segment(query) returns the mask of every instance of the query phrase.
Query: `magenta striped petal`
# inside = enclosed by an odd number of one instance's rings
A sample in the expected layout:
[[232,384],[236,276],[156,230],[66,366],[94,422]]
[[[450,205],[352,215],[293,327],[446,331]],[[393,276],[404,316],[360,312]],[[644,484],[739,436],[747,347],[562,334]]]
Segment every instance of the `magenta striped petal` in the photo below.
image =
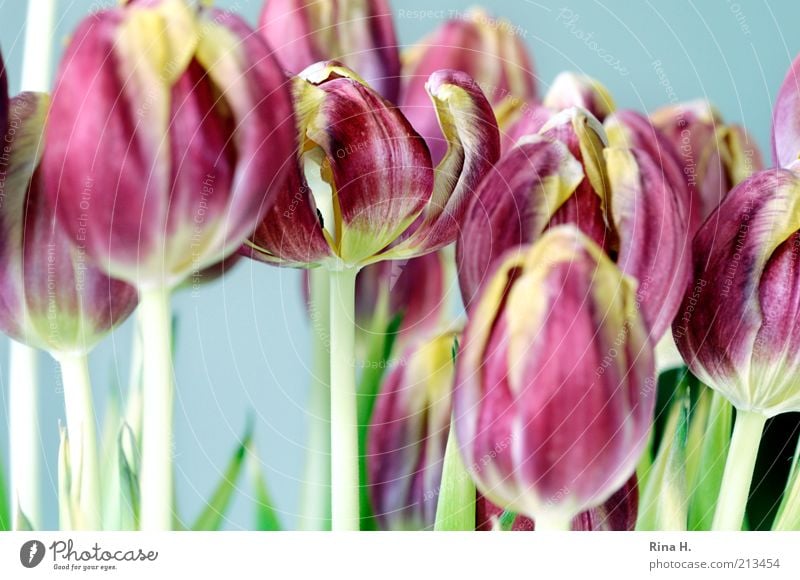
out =
[[800,358],[798,337],[794,322],[800,315],[800,279],[797,268],[797,251],[800,241],[800,180],[794,172],[781,169],[759,171],[731,191],[698,231],[693,244],[693,277],[673,326],[676,344],[693,373],[726,396],[739,409],[758,412],[768,416],[800,409],[800,385],[797,380]]
[[486,95],[491,105],[497,107],[510,103],[535,101],[537,96],[535,71],[533,63],[522,40],[515,32],[513,24],[503,20],[496,19],[479,10],[475,10],[460,18],[448,21],[412,48],[404,57],[403,80],[400,97],[400,105],[404,113],[429,145],[434,161],[438,162],[445,154],[448,140],[442,136],[435,110],[428,99],[424,86],[431,74],[440,69],[451,69],[461,71],[469,75]]
[[788,167],[794,164],[800,157],[800,56],[793,61],[779,90],[773,109],[772,132],[772,148],[773,162],[780,167]]
[[297,74],[315,62],[335,60],[341,62],[364,78],[370,86],[389,101],[396,102],[400,83],[400,59],[391,8],[386,0],[322,0],[311,2],[307,0],[267,0],[261,15],[259,31],[274,49],[281,63],[288,71]]

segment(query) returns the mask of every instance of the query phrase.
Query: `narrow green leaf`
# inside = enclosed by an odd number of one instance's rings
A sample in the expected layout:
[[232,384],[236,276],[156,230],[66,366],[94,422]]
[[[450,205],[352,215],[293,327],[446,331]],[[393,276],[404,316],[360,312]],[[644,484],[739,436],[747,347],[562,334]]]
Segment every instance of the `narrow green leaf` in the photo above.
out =
[[237,482],[243,466],[245,458],[252,441],[253,427],[253,421],[249,418],[245,434],[230,460],[225,472],[203,511],[192,526],[192,530],[199,531],[216,531],[220,529],[223,523],[226,511],[229,507],[234,493],[237,487]]
[[456,439],[454,423],[452,419],[444,458],[442,478],[440,486],[434,527],[435,531],[471,531],[475,529],[476,517],[475,507],[476,499],[476,488],[463,462]]
[[508,510],[504,510],[498,520],[498,526],[501,531],[512,531],[515,522],[517,517],[516,513]]
[[642,490],[636,529],[647,531],[659,530],[664,531],[675,531],[686,530],[688,503],[685,466],[689,408],[690,400],[688,384],[678,391],[671,407],[657,455],[647,477],[646,484]]
[[17,531],[34,531],[33,525],[31,523],[28,517],[18,508],[18,516],[19,527]]
[[130,426],[124,423],[119,431],[119,463],[121,524],[121,529],[128,530],[135,530],[139,528],[140,503],[139,472],[140,460],[138,443]]
[[777,512],[773,525],[773,530],[788,531],[800,531],[800,461],[797,460],[800,456],[800,441],[799,441],[793,458],[792,464],[783,495],[782,500]]
[[709,400],[707,420],[701,430],[700,443],[696,446],[697,452],[696,467],[686,474],[690,487],[689,530],[710,530],[712,523],[720,490],[731,438],[733,410],[732,406],[725,397],[707,387],[705,397]]
[[261,531],[281,531],[282,527],[270,493],[261,467],[261,463],[254,445],[251,445],[250,451],[247,455],[248,467],[256,499],[255,522],[255,529]]
[[1,457],[0,460],[0,531],[9,531],[12,526],[9,509],[10,501],[8,490],[5,480],[4,469],[4,463]]
[[59,431],[60,443],[59,441],[58,464],[58,496],[59,530],[69,530],[73,529],[74,523],[74,515],[76,512],[72,496],[71,468],[70,464],[69,445],[67,433],[65,427],[60,426]]
[[372,531],[377,529],[377,523],[374,517],[369,496],[369,485],[367,479],[366,459],[368,430],[377,397],[379,393],[381,384],[391,358],[397,334],[403,319],[403,314],[399,313],[391,320],[382,335],[378,333],[370,346],[358,388],[359,474],[361,484],[359,492],[360,529],[366,531]]

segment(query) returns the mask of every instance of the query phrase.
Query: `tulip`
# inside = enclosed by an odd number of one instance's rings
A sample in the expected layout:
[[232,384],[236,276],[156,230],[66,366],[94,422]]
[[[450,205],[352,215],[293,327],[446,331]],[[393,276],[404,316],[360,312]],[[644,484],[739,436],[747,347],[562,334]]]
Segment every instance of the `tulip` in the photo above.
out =
[[615,103],[608,89],[598,81],[588,76],[569,72],[562,72],[555,78],[542,103],[546,107],[556,112],[573,107],[580,107],[587,110],[601,122],[616,109]]
[[535,520],[539,529],[568,529],[574,516],[603,503],[631,477],[647,441],[655,404],[654,356],[645,322],[636,307],[636,282],[622,273],[596,244],[570,225],[549,230],[532,246],[510,250],[473,304],[457,361],[454,413],[457,441],[479,491],[493,502]]
[[444,156],[448,140],[446,134],[443,139],[436,112],[427,98],[423,85],[434,71],[442,69],[454,69],[466,72],[487,96],[501,123],[507,114],[522,108],[527,110],[527,104],[537,100],[536,75],[534,66],[523,41],[514,25],[506,20],[493,18],[481,10],[473,10],[460,18],[449,20],[404,54],[402,83],[399,100],[402,110],[416,130],[423,136],[430,147],[435,162]]
[[481,183],[465,218],[457,246],[457,260],[462,294],[467,306],[473,301],[480,287],[489,277],[498,257],[510,248],[535,241],[547,228],[564,223],[574,224],[606,250],[624,272],[638,279],[637,302],[643,311],[654,340],[660,338],[668,329],[677,310],[689,276],[688,245],[683,206],[661,164],[649,156],[647,149],[606,147],[606,132],[589,113],[580,109],[569,109],[553,116],[536,135],[526,137],[502,157]]
[[800,168],[797,162],[800,157],[800,122],[797,114],[800,109],[800,83],[798,71],[800,71],[800,56],[793,61],[793,62],[779,90],[774,107],[771,138],[773,159],[776,166],[796,169]]
[[74,472],[71,478],[81,484],[75,491],[79,513],[75,515],[77,528],[100,529],[100,491],[94,414],[89,380],[87,354],[104,335],[130,315],[137,303],[136,289],[128,284],[108,277],[86,258],[84,247],[72,245],[69,236],[60,228],[48,203],[41,167],[41,140],[49,103],[47,94],[23,93],[11,100],[8,128],[3,141],[7,157],[0,186],[0,196],[4,201],[0,210],[1,253],[0,282],[3,288],[3,300],[0,304],[0,329],[16,341],[50,352],[61,366]]
[[717,110],[706,101],[695,101],[666,107],[654,112],[651,118],[654,124],[673,144],[680,157],[686,183],[691,191],[692,204],[692,234],[696,231],[705,218],[715,209],[730,190],[753,173],[763,168],[761,155],[754,139],[741,126],[725,124]]
[[[571,524],[571,529],[575,531],[634,531],[638,509],[638,490],[637,479],[634,475],[602,505],[584,512],[575,517]],[[483,496],[479,496],[476,503],[476,531],[489,531],[496,530],[499,526],[504,510],[492,503]],[[511,531],[532,531],[536,528],[533,520],[524,516],[515,516],[511,526]]]
[[459,71],[437,71],[426,84],[449,141],[448,152],[434,172],[427,146],[399,110],[383,99],[352,72],[337,63],[321,63],[306,70],[295,84],[296,109],[300,112],[300,156],[286,186],[275,199],[266,216],[242,250],[246,255],[266,263],[324,268],[330,271],[330,336],[337,338],[330,343],[333,529],[358,529],[358,449],[354,360],[355,276],[360,268],[384,260],[402,260],[436,251],[454,241],[467,201],[479,181],[499,155],[499,134],[491,107],[471,78]]
[[455,336],[451,331],[425,340],[408,348],[387,376],[376,403],[369,430],[367,465],[370,497],[374,512],[381,528],[392,530],[412,530],[433,529],[451,414],[451,394],[454,372],[452,352]]
[[792,171],[781,169],[759,171],[732,190],[697,232],[693,244],[693,278],[673,327],[675,340],[690,369],[701,380],[728,398],[737,410],[733,436],[723,477],[722,489],[713,524],[714,529],[740,529],[761,434],[766,419],[781,413],[800,411],[800,383],[797,379],[800,356],[794,322],[799,314],[796,290],[800,282],[797,272],[797,252],[800,245],[800,178]]
[[134,284],[140,290],[142,327],[145,347],[143,374],[143,437],[141,485],[141,524],[143,529],[167,529],[172,526],[172,473],[171,454],[173,397],[169,292],[192,274],[221,261],[236,250],[264,216],[272,196],[282,187],[295,147],[291,94],[283,73],[265,42],[236,15],[178,0],[142,0],[95,13],[80,23],[59,65],[46,137],[48,144],[42,165],[46,187],[61,224],[105,272]]
[[259,31],[274,49],[279,60],[284,68],[296,74],[318,61],[336,60],[358,73],[372,87],[385,98],[393,102],[397,100],[400,81],[400,59],[391,8],[386,0],[321,0],[310,2],[306,0],[267,0],[260,18]]

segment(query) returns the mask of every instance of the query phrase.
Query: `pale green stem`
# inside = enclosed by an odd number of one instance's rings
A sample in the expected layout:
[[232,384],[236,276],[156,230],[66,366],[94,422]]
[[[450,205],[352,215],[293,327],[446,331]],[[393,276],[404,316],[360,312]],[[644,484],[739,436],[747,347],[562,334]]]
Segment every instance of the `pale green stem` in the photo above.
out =
[[355,323],[354,318],[356,269],[351,268],[330,272],[330,319],[331,337],[330,360],[331,386],[331,463],[332,527],[333,531],[346,530],[358,530],[360,525],[359,508],[359,462],[357,400],[355,377]]
[[172,527],[173,464],[173,416],[174,394],[171,343],[170,291],[163,287],[140,291],[139,320],[141,326],[143,346],[143,378],[142,447],[140,484],[141,510],[141,529],[149,531],[168,530]]
[[141,440],[142,406],[142,380],[143,348],[142,327],[140,319],[141,314],[137,312],[134,322],[134,327],[132,335],[131,355],[127,398],[125,408],[124,419],[130,428],[137,442]]
[[766,418],[759,413],[737,410],[732,438],[724,471],[720,493],[712,526],[712,530],[722,530],[737,531],[741,530],[760,441]]
[[307,456],[301,499],[301,528],[309,531],[330,529],[331,507],[331,431],[330,414],[331,410],[330,373],[330,276],[324,267],[310,270],[310,312],[312,343],[312,371],[309,400],[307,411],[308,423]]
[[96,418],[94,409],[87,355],[59,355],[55,357],[60,365],[63,384],[70,458],[71,481],[73,486],[72,491],[78,511],[72,522],[73,529],[97,530],[101,529],[101,502],[99,464],[97,447]]
[[541,514],[537,514],[534,521],[535,527],[535,531],[553,532],[556,531],[570,531],[571,529],[572,518],[556,512],[549,513],[545,512]]
[[21,85],[23,91],[49,92],[52,54],[54,23],[56,0],[28,0],[28,7],[26,21],[26,27]]
[[800,531],[800,441],[799,439],[787,482],[780,505],[773,524],[773,530],[788,531]]
[[38,351],[11,339],[10,343],[9,388],[9,428],[11,511],[13,529],[18,530],[23,527],[21,516],[25,517],[35,529],[41,529],[41,454],[38,406]]

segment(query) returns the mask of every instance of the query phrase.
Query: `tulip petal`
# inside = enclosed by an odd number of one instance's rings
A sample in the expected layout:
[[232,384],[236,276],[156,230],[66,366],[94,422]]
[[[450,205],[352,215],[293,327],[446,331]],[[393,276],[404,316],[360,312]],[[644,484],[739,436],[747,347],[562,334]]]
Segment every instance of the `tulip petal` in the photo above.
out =
[[595,79],[588,76],[566,71],[559,74],[556,78],[545,96],[542,104],[556,112],[573,107],[579,107],[587,110],[602,123],[609,114],[614,112],[616,107],[608,89]]
[[7,79],[7,75],[2,55],[0,53],[0,135],[6,135],[9,107],[9,103]]
[[465,304],[469,305],[483,282],[490,279],[491,269],[497,258],[511,248],[534,241],[544,231],[559,208],[573,193],[584,177],[581,166],[562,143],[535,136],[528,138],[501,158],[483,180],[465,217],[456,248],[456,257],[460,286]]
[[689,256],[690,248],[688,225],[678,197],[667,180],[665,173],[643,151],[615,148],[608,148],[604,151],[611,190],[612,216],[621,242],[617,262],[622,271],[639,281],[636,298],[650,329],[654,345],[671,325],[685,293],[689,281],[691,264]]
[[444,70],[432,74],[427,85],[427,89],[435,105],[440,124],[448,143],[447,152],[436,169],[433,194],[420,219],[406,239],[382,254],[382,259],[396,259],[435,251],[454,241],[464,215],[474,196],[479,183],[499,157],[500,149],[499,133],[494,115],[488,102],[470,77],[463,72]]
[[800,158],[800,56],[793,61],[786,75],[777,95],[773,109],[772,132],[772,144],[773,162],[780,167],[789,167]]

